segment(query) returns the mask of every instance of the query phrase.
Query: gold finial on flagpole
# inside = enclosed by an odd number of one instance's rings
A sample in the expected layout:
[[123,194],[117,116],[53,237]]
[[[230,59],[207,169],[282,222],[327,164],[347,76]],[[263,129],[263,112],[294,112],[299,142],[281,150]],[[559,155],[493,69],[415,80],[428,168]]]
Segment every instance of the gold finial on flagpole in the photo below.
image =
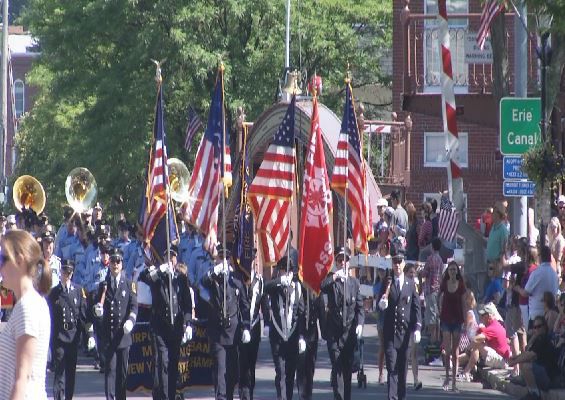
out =
[[351,77],[350,64],[348,60],[347,64],[345,78],[344,80],[346,84],[349,84],[351,81]]
[[159,61],[152,59],[150,60],[155,64],[156,68],[156,72],[155,79],[158,84],[161,84],[162,82],[162,78],[161,67],[164,63],[167,60],[165,59]]

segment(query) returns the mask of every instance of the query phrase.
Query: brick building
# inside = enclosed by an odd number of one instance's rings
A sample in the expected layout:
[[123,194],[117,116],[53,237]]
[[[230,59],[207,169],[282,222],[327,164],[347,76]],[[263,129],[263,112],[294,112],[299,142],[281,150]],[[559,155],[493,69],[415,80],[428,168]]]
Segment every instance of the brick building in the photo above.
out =
[[[10,177],[13,173],[15,164],[17,157],[17,150],[15,144],[15,131],[17,124],[23,115],[31,109],[34,97],[38,90],[27,83],[26,75],[31,69],[33,61],[39,56],[38,48],[31,35],[25,32],[21,26],[9,26],[9,45],[11,60],[12,79],[8,78],[8,129],[6,151],[6,175]],[[15,110],[12,109],[14,104]]]
[[[402,138],[395,146],[397,151],[405,149],[408,159],[407,165],[401,166],[400,175],[398,165],[392,165],[392,174],[397,174],[397,179],[392,183],[405,189],[406,199],[418,204],[430,197],[437,197],[440,191],[447,189],[447,174],[445,166],[445,137],[443,133],[440,79],[441,64],[438,48],[437,0],[393,0],[393,109],[402,121],[409,112],[413,123],[411,132],[401,132]],[[448,14],[452,16],[449,23],[460,141],[460,160],[462,165],[467,220],[470,224],[477,219],[485,208],[502,198],[502,157],[499,150],[499,136],[498,105],[492,94],[493,63],[467,63],[465,57],[465,43],[472,44],[479,25],[481,5],[479,0],[448,0]],[[528,42],[528,96],[539,96],[539,75],[534,43]],[[514,45],[513,41],[514,19],[513,14],[506,14],[505,23],[508,38],[507,42],[511,97],[513,92]],[[563,130],[560,123],[552,125],[553,137],[562,141]],[[562,89],[556,108],[563,109],[564,97]],[[553,118],[559,121],[565,120],[555,110]],[[485,55],[493,54],[486,50]]]

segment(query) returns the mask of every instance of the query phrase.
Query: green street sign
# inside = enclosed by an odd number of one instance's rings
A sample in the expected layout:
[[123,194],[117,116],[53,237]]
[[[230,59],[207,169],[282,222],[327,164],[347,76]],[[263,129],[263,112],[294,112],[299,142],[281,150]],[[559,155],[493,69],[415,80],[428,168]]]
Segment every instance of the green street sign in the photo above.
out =
[[529,149],[541,142],[541,131],[540,127],[541,115],[541,102],[540,98],[519,98],[507,97],[500,100],[500,150],[503,155],[518,155],[526,153]]

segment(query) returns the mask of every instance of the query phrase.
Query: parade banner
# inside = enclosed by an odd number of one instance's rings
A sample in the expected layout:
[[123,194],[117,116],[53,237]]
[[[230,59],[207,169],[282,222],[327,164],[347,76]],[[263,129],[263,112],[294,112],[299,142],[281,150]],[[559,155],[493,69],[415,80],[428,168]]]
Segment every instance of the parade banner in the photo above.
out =
[[[206,325],[202,322],[197,321],[193,323],[193,339],[185,345],[181,345],[179,361],[179,378],[176,389],[181,391],[190,386],[212,385],[212,374],[213,358],[210,356]],[[132,346],[130,346],[127,384],[127,391],[152,390],[153,379],[152,374],[153,360],[153,351],[151,341],[151,329],[149,323],[143,322],[136,324],[132,333]]]

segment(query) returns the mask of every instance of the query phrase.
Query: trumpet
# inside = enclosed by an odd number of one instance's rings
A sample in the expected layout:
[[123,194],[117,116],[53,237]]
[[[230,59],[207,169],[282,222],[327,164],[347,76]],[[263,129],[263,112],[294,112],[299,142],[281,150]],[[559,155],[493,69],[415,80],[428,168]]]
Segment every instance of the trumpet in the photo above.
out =
[[36,214],[40,214],[43,210],[46,204],[46,197],[45,192],[40,182],[32,176],[28,175],[22,175],[15,182],[12,189],[13,195],[14,206],[21,212],[25,209],[32,209]]
[[73,169],[68,175],[65,182],[65,189],[66,199],[75,212],[81,213],[91,208],[96,200],[97,194],[97,185],[94,177],[88,169],[81,167]]

